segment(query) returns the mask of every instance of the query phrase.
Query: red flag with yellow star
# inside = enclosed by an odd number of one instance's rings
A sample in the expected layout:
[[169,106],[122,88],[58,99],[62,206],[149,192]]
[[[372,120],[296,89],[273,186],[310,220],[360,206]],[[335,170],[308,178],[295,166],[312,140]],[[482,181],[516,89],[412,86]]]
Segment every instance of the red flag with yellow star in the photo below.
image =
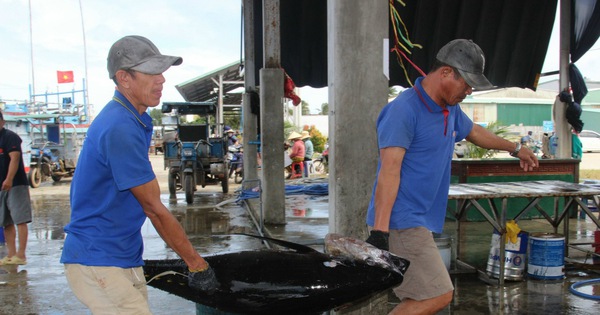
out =
[[57,71],[57,80],[59,84],[62,83],[70,83],[74,82],[74,78],[73,71]]

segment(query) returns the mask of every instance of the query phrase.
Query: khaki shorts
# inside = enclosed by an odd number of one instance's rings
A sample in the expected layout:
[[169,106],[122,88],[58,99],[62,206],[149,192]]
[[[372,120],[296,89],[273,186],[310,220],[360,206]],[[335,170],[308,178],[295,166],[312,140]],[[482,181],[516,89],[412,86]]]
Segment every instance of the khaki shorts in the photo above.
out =
[[394,292],[400,300],[407,298],[419,301],[436,297],[454,290],[452,282],[438,249],[432,234],[429,230],[423,227],[419,227],[402,230],[390,230],[390,236],[389,243],[391,252],[410,261],[409,267],[400,286],[394,289]]
[[2,227],[15,224],[24,224],[32,222],[32,212],[29,188],[27,185],[20,185],[18,186],[13,186],[9,191],[0,191],[0,225]]
[[128,268],[93,266],[86,266],[78,264],[65,264],[65,273],[70,287],[77,298],[91,310],[94,315],[101,314],[152,314],[149,308],[146,283],[144,276],[142,267]]

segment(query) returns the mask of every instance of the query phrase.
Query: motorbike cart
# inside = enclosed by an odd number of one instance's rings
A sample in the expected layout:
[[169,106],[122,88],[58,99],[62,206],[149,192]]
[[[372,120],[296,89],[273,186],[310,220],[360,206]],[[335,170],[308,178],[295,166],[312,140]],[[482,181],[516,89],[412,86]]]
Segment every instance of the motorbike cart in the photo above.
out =
[[[228,181],[229,164],[226,158],[226,140],[222,137],[210,137],[211,124],[210,126],[211,117],[216,117],[216,107],[215,103],[197,102],[164,102],[162,108],[162,113],[175,113],[177,135],[176,139],[163,142],[164,154],[164,168],[169,168],[168,183],[170,195],[174,198],[178,190],[184,190],[187,204],[192,204],[194,195],[198,185],[203,188],[207,185],[221,184],[223,193],[227,193],[229,188]],[[198,115],[206,124],[185,124],[181,123],[181,117],[187,115]]]
[[[36,119],[31,121],[32,123],[31,137],[33,140],[31,146],[30,169],[28,175],[28,180],[31,187],[35,188],[39,187],[41,183],[51,178],[55,183],[66,177],[72,177],[74,174],[80,149],[79,140],[76,133],[76,128],[72,128],[74,132],[70,133],[66,132],[65,124],[61,122],[61,115],[36,115]],[[46,122],[49,118],[52,122]]]
[[243,147],[240,145],[230,145],[228,148],[227,160],[228,160],[230,166],[229,173],[229,178],[234,177],[234,183],[238,184],[242,183],[243,179]]

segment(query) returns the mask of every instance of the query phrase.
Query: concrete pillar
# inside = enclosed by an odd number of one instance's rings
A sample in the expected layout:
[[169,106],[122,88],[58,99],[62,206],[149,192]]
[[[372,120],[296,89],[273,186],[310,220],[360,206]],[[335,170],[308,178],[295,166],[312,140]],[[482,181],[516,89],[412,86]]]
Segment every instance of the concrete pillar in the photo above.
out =
[[384,74],[384,56],[387,52],[383,44],[388,35],[388,2],[376,0],[328,0],[328,59],[330,162],[330,186],[329,211],[330,231],[356,237],[364,237],[366,232],[365,225],[365,216],[370,197],[376,170],[378,154],[376,131],[376,120],[381,110],[387,103],[388,79]]
[[282,69],[268,68],[264,68],[260,70],[260,81],[262,87],[268,87],[261,90],[260,96],[261,110],[261,120],[262,166],[262,204],[266,224],[285,224],[285,191],[284,168],[284,151],[283,147],[284,141],[283,110],[283,86],[284,74]]
[[257,137],[258,120],[256,115],[251,112],[251,98],[249,93],[256,91],[255,72],[256,74],[254,47],[254,0],[243,0],[244,27],[244,80],[245,92],[242,103],[243,142],[244,154],[243,158],[244,172],[244,179],[249,180],[254,180],[258,178],[257,165],[257,153],[258,145],[249,143],[252,141],[256,141]]
[[[377,0],[328,0],[328,61],[330,161],[329,172],[329,228],[331,232],[366,239],[366,228],[365,217],[375,177],[378,153],[376,131],[376,120],[380,111],[387,104],[388,79],[384,74],[387,69],[387,50],[384,43],[388,36],[388,2]],[[368,301],[349,309],[337,311],[336,314],[387,314],[387,293],[383,293]]]
[[283,89],[284,73],[280,66],[281,55],[280,42],[280,0],[263,0],[263,50],[264,54],[263,59],[264,68],[260,70],[261,138],[263,163],[262,168],[262,202],[266,224],[285,224],[285,195],[284,172],[284,155],[283,147],[284,139],[283,116]]

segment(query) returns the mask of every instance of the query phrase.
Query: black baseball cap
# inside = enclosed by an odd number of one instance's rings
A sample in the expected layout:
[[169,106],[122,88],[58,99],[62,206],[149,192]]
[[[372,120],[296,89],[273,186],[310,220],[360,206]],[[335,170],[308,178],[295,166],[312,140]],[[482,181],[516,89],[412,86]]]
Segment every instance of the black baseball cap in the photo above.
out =
[[485,66],[485,57],[483,52],[480,47],[471,40],[463,39],[456,39],[451,41],[440,49],[436,57],[438,61],[453,67],[457,69],[466,82],[474,89],[479,90],[487,90],[495,88],[483,74]]
[[107,67],[109,74],[109,78],[113,79],[117,71],[121,69],[127,70],[129,69],[152,75],[160,74],[164,72],[170,67],[174,65],[180,65],[182,62],[182,57],[165,55],[161,54],[157,47],[148,39],[144,37],[136,35],[130,35],[122,38],[115,42],[110,49],[107,60]]

